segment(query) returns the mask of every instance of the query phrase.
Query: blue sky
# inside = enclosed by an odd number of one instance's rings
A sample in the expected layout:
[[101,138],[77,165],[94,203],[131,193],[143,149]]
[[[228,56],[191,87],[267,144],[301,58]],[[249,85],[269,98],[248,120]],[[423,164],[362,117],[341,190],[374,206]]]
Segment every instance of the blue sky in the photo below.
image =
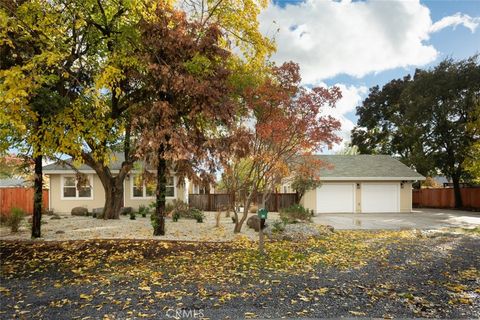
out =
[[260,17],[262,33],[275,38],[277,45],[277,52],[272,59],[278,63],[292,59],[300,64],[305,85],[339,85],[344,93],[344,98],[332,114],[341,120],[343,128],[342,136],[347,141],[349,137],[349,132],[356,122],[355,108],[368,93],[368,88],[377,85],[381,86],[392,79],[402,77],[413,72],[417,68],[428,68],[449,57],[456,59],[466,58],[480,51],[480,0],[458,1],[435,0],[427,1],[410,0],[354,1],[306,0],[302,1],[276,0]]

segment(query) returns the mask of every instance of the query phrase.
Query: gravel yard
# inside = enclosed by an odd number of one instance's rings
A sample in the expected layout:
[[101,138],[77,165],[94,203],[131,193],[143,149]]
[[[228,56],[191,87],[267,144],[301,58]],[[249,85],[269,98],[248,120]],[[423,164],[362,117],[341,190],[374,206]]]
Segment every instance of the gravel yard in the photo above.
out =
[[[110,220],[96,219],[92,217],[88,217],[65,215],[60,215],[61,219],[52,219],[52,216],[42,216],[42,221],[47,222],[42,225],[42,235],[44,240],[71,240],[94,239],[157,239],[160,237],[153,237],[153,231],[150,220],[150,214],[145,218],[137,215],[136,220],[130,220],[128,216],[121,216],[119,220]],[[166,229],[166,235],[160,239],[171,240],[200,241],[227,241],[235,238],[239,235],[232,234],[234,225],[230,217],[226,217],[224,212],[221,216],[220,227],[216,227],[215,212],[205,212],[206,218],[203,223],[198,223],[194,220],[188,219],[181,219],[177,222],[173,222],[171,218],[167,218]],[[30,239],[30,235],[29,224],[25,221],[21,228],[19,233],[11,233],[7,227],[0,227],[0,239],[7,240],[25,240]],[[247,227],[245,222],[241,235],[254,239],[258,238],[258,234]],[[269,220],[273,220],[279,215],[276,213],[269,213]]]
[[413,231],[340,231],[321,239],[313,239],[302,242],[268,242],[266,246],[267,256],[258,256],[256,244],[244,238],[228,243],[175,242],[148,240],[31,241],[0,241],[1,254],[0,319],[130,319],[207,318],[214,319],[352,317],[403,318],[458,318],[471,319],[480,317],[480,243],[478,233],[458,234],[433,234],[429,236]]

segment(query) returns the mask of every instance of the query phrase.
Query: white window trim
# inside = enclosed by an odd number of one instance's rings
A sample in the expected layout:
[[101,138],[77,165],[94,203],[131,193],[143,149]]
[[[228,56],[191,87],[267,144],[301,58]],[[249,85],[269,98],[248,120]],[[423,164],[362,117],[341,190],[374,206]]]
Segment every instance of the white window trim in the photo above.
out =
[[[130,177],[130,200],[134,200],[155,199],[155,196],[146,196],[146,189],[145,182],[143,182],[143,195],[142,197],[138,197],[134,196],[134,182],[135,178],[133,173]],[[173,179],[174,179],[173,183],[174,191],[174,195],[172,196],[166,196],[166,199],[176,199],[177,197],[177,178],[174,174]]]
[[79,197],[78,194],[78,190],[76,187],[76,196],[74,197],[64,197],[64,186],[65,178],[68,177],[74,177],[77,185],[77,180],[75,176],[76,175],[61,175],[61,186],[60,190],[61,196],[61,200],[74,200],[78,201],[87,200],[93,200],[94,198],[94,187],[93,180],[94,180],[92,175],[87,175],[88,179],[89,179],[91,191],[91,196],[89,197]]

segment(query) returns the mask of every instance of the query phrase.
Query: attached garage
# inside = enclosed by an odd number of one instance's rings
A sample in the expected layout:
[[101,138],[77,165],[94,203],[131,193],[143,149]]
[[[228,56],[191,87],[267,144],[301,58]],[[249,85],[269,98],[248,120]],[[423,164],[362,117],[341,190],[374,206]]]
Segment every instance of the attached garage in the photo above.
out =
[[419,180],[424,180],[425,178],[399,161],[387,155],[313,155],[324,164],[319,170],[321,186],[313,190],[307,191],[300,202],[304,207],[317,213],[367,213],[412,212],[412,182]]

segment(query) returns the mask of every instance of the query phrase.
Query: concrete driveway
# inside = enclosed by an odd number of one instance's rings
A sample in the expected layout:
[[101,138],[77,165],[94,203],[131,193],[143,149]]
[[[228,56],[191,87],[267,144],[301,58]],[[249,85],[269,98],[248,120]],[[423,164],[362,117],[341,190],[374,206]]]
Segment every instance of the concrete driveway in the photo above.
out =
[[432,209],[416,209],[411,213],[365,213],[361,214],[343,213],[322,213],[318,214],[313,218],[314,222],[321,224],[327,224],[332,226],[336,229],[404,229],[408,228],[419,229],[437,229],[447,227],[460,227],[473,228],[480,225],[480,212],[474,212],[454,210]]

